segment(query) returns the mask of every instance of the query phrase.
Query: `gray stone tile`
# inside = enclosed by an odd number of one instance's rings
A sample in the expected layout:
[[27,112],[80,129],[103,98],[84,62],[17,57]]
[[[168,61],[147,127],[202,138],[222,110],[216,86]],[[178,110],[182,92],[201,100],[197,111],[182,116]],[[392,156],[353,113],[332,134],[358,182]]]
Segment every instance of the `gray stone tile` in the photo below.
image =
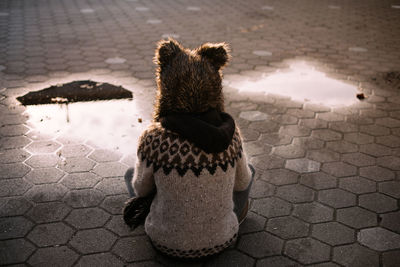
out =
[[60,158],[54,154],[41,154],[39,155],[34,155],[28,159],[25,163],[30,166],[34,168],[39,168],[54,167],[60,162]]
[[338,140],[342,139],[342,134],[338,132],[333,131],[328,129],[315,129],[317,130],[313,130],[311,135],[312,137],[326,141],[331,141]]
[[42,184],[40,185],[36,185],[29,189],[25,194],[26,197],[32,201],[37,203],[54,201],[61,200],[68,190],[67,189],[67,188],[60,184]]
[[21,238],[19,237],[24,237],[33,226],[33,223],[23,217],[19,216],[17,217],[0,218],[0,240],[10,239]]
[[253,212],[248,212],[247,216],[244,222],[240,225],[239,232],[240,236],[242,234],[257,232],[258,232],[264,229],[267,219]]
[[106,178],[96,185],[96,189],[100,190],[101,191],[107,195],[126,194],[128,193],[125,183],[124,178]]
[[392,170],[400,170],[400,157],[392,156],[388,156],[386,157],[382,157],[378,158],[377,162],[379,166],[385,167]]
[[395,148],[400,146],[400,137],[394,136],[395,135],[391,135],[387,136],[381,136],[376,138],[376,143],[392,148]]
[[125,266],[124,262],[119,259],[114,255],[108,252],[106,253],[98,253],[89,255],[85,255],[81,257],[75,266],[83,267],[86,266]]
[[320,163],[315,161],[304,158],[300,159],[295,159],[287,160],[285,166],[286,168],[300,173],[304,173],[315,172],[319,171],[320,167]]
[[89,158],[97,162],[111,162],[120,160],[122,156],[121,154],[114,151],[111,151],[103,149],[95,149],[89,156]]
[[391,155],[392,152],[391,149],[385,146],[373,143],[374,144],[366,144],[360,145],[359,150],[361,152],[375,157],[379,157],[384,156]]
[[92,229],[88,230],[82,230],[77,232],[69,242],[70,247],[71,246],[81,253],[86,254],[90,253],[105,252],[109,250],[113,245],[117,239],[115,235],[108,231],[104,229]]
[[94,189],[83,189],[81,190],[72,190],[67,193],[64,198],[65,203],[74,208],[93,207],[98,205],[102,202],[105,197],[105,196],[101,191]]
[[337,178],[322,172],[313,172],[315,173],[310,173],[302,174],[300,178],[300,183],[317,190],[323,189],[327,189],[336,187],[337,183]]
[[260,232],[261,233],[256,233],[244,235],[239,239],[237,247],[239,250],[253,257],[257,258],[261,258],[269,256],[278,255],[282,253],[283,244],[282,240],[268,233]]
[[337,177],[341,177],[352,176],[357,174],[357,169],[356,167],[343,162],[331,162],[327,163],[323,163],[321,170],[333,176]]
[[369,194],[361,195],[359,198],[359,206],[363,207],[370,210],[378,213],[382,213],[392,211],[397,209],[397,203],[396,199],[387,196],[383,194],[377,193],[371,193]]
[[108,220],[110,217],[110,215],[101,209],[97,208],[85,208],[81,209],[76,209],[71,212],[65,219],[64,221],[76,228],[79,229],[86,229],[102,227]]
[[295,203],[309,202],[313,201],[314,197],[314,192],[313,190],[306,187],[298,184],[293,184],[295,185],[289,185],[279,186],[277,189],[276,196],[278,196],[290,202]]
[[1,198],[0,201],[0,208],[1,206],[0,212],[0,216],[13,216],[24,215],[32,206],[32,204],[23,197],[11,197],[7,198]]
[[299,175],[297,173],[284,169],[271,169],[273,170],[268,170],[262,173],[260,177],[263,180],[269,183],[271,183],[275,185],[281,185],[297,183]]
[[30,170],[30,168],[24,164],[22,163],[11,163],[7,164],[0,164],[0,179],[20,178],[21,178],[27,174]]
[[252,258],[236,250],[229,250],[221,254],[210,260],[205,263],[205,266],[209,267],[228,266],[236,267],[245,266],[253,266],[255,260]]
[[346,245],[333,248],[333,261],[337,262],[344,266],[353,267],[361,267],[368,266],[372,267],[379,266],[379,254],[374,251],[364,247],[357,244],[353,244],[351,245]]
[[317,223],[331,221],[333,218],[333,213],[334,213],[333,209],[323,205],[317,202],[314,202],[310,203],[306,203],[302,204],[294,205],[293,213],[292,214],[297,217],[300,218],[305,221],[311,223]]
[[400,235],[393,232],[380,227],[376,227],[374,228],[362,229],[358,234],[358,241],[363,245],[373,249],[377,251],[383,251],[396,249],[400,249]]
[[262,180],[256,180],[254,183],[250,192],[250,197],[253,198],[264,198],[273,195],[275,190],[275,186]]
[[362,144],[366,144],[373,143],[374,139],[374,137],[370,135],[362,133],[356,132],[358,133],[348,133],[344,134],[344,140],[345,140],[352,143],[362,145]]
[[73,157],[83,157],[87,155],[91,152],[92,149],[84,145],[80,144],[70,144],[72,145],[67,145],[63,146],[59,152],[59,155],[66,158]]
[[118,215],[118,214],[122,214],[122,210],[124,206],[125,203],[129,198],[127,194],[122,194],[124,195],[117,195],[107,196],[104,200],[101,205],[101,207],[111,214]]
[[378,182],[383,181],[387,181],[392,180],[395,178],[395,174],[393,171],[377,166],[369,166],[371,167],[366,167],[360,168],[360,176],[365,177],[367,178]]
[[376,161],[375,158],[362,153],[349,153],[351,154],[347,154],[343,155],[342,159],[343,161],[358,167],[369,166],[375,165]]
[[268,120],[268,115],[265,113],[258,111],[242,111],[239,115],[239,117],[249,121],[265,121],[267,118]]
[[8,150],[4,150],[0,151],[0,164],[5,163],[13,163],[22,162],[29,158],[30,154],[26,151],[22,149],[10,149]]
[[91,188],[95,186],[102,178],[92,173],[88,172],[83,172],[85,173],[74,173],[66,175],[62,180],[61,183],[67,187],[71,189],[78,189]]
[[394,251],[384,252],[382,258],[383,266],[386,267],[395,267],[398,265],[398,261],[400,254],[400,250],[398,250]]
[[360,194],[374,192],[376,191],[376,183],[370,180],[357,176],[352,176],[354,177],[349,177],[341,178],[339,181],[339,187],[348,191],[352,192],[356,194]]
[[318,201],[322,203],[330,206],[334,208],[341,208],[348,207],[356,205],[356,196],[353,194],[340,189],[326,189],[328,190],[323,190],[318,192]]
[[134,237],[128,237],[119,239],[115,245],[112,250],[114,254],[115,254],[123,259],[128,262],[137,261],[150,260],[154,258],[156,253],[152,246],[148,237],[146,236],[138,236]]
[[93,172],[102,177],[108,178],[109,177],[117,177],[124,176],[125,173],[128,168],[127,166],[121,163],[117,162],[109,162],[107,163],[101,163],[96,166],[93,170]]
[[55,222],[63,220],[67,214],[71,211],[71,208],[69,207],[65,204],[61,202],[49,202],[45,203],[41,203],[36,205],[30,209],[29,210],[26,215],[27,216],[32,220],[37,223],[44,223]]
[[27,190],[33,186],[33,185],[25,180],[20,178],[15,178],[17,179],[8,179],[0,180],[0,197],[5,197],[23,195]]
[[306,237],[309,232],[309,224],[302,221],[294,217],[290,216],[283,217],[273,218],[268,221],[266,229],[267,231],[284,239],[290,239],[302,237]]
[[333,246],[350,243],[354,242],[355,236],[355,231],[350,228],[339,223],[335,222],[328,222],[326,223],[316,224],[312,226],[312,233],[311,235],[315,238],[320,240]]
[[377,214],[361,208],[359,207],[349,207],[351,208],[338,209],[336,212],[336,219],[337,221],[352,227],[358,229],[369,227],[376,226],[378,221],[377,218]]
[[329,260],[330,256],[330,247],[314,239],[310,238],[302,238],[300,239],[291,240],[286,243],[284,254],[285,254],[294,259],[295,259],[303,264],[309,264],[321,262]]
[[34,154],[51,153],[52,153],[59,149],[61,145],[54,141],[48,140],[46,141],[35,141],[30,144],[26,147],[26,150]]
[[254,166],[255,168],[263,170],[267,170],[280,168],[284,166],[284,160],[278,157],[271,155],[262,155],[260,156],[252,157],[250,160],[250,161]]
[[32,244],[28,241],[22,238],[18,239],[14,239],[2,241],[0,241],[0,245],[1,259],[2,264],[11,264],[24,262],[35,250],[35,248],[33,244]]
[[41,168],[37,169],[34,169],[28,173],[25,177],[26,180],[34,184],[42,184],[55,183],[59,181],[64,175],[64,174],[65,173],[58,169],[54,168]]
[[57,223],[43,224],[38,225],[28,234],[27,238],[38,246],[40,247],[55,246],[66,244],[73,234],[74,230],[72,228],[61,222],[55,222]]
[[69,158],[65,159],[59,167],[66,172],[70,173],[79,172],[86,172],[91,170],[95,166],[95,162],[87,158],[83,157],[75,157],[73,158]]
[[396,232],[400,234],[400,211],[395,211],[397,212],[392,212],[380,215],[382,219],[382,220],[380,224],[381,226],[386,228],[392,231]]
[[258,199],[254,200],[252,206],[252,210],[259,214],[269,218],[280,216],[289,215],[291,207],[290,203],[275,197],[268,197],[270,198]]
[[264,259],[257,261],[257,267],[269,266],[270,267],[298,267],[303,266],[296,262],[295,262],[284,256],[271,256],[273,257],[268,257]]
[[282,126],[279,130],[279,134],[287,135],[295,137],[305,136],[309,136],[311,132],[311,131],[309,128],[301,126],[295,125],[284,125],[286,126]]
[[29,258],[28,263],[33,266],[72,266],[74,262],[78,259],[79,255],[66,246],[60,246],[58,247],[54,247],[40,248]]
[[309,158],[309,159],[323,163],[326,162],[330,162],[339,161],[340,159],[340,154],[329,149],[319,149],[317,150],[311,150],[307,151],[307,158]]
[[384,182],[379,183],[379,192],[383,193],[397,199],[400,199],[400,181],[396,181],[398,180],[394,181]]

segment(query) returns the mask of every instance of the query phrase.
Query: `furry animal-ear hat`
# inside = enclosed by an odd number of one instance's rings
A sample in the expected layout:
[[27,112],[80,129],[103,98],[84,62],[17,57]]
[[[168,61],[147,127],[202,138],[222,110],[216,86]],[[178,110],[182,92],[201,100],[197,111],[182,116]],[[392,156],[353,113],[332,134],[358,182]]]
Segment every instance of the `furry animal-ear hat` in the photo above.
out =
[[230,58],[228,45],[224,43],[206,43],[193,50],[183,48],[175,39],[171,39],[159,41],[155,54],[154,62],[158,67],[156,71],[157,91],[154,113],[154,120],[159,122],[159,118],[169,114],[184,113],[201,113],[213,109],[220,111],[224,111],[224,103],[222,89],[222,68],[226,65]]

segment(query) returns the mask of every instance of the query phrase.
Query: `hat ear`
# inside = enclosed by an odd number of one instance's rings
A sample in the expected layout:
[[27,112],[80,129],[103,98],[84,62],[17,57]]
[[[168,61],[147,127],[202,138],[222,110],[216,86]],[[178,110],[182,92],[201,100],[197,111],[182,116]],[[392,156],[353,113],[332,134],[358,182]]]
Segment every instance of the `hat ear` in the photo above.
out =
[[211,62],[214,67],[218,70],[222,67],[226,65],[230,58],[229,52],[230,52],[229,46],[225,43],[219,43],[215,44],[211,43],[206,43],[197,49],[197,54],[204,58],[205,58]]
[[155,57],[154,59],[155,63],[161,67],[165,66],[170,63],[173,58],[180,52],[183,50],[183,49],[179,43],[175,40],[171,38],[167,39],[169,40],[161,40],[158,44],[158,46],[155,53]]

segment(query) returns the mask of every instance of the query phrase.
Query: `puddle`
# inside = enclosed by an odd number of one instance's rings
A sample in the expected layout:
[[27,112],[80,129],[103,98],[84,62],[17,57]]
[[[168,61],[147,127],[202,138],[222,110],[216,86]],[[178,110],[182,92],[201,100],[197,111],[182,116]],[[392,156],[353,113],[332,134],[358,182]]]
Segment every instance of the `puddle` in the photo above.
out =
[[[149,113],[139,109],[137,100],[132,99],[132,93],[125,89],[104,83],[98,83],[90,81],[79,81],[74,83],[64,84],[68,87],[56,86],[52,86],[41,91],[31,92],[24,96],[17,99],[26,105],[26,112],[29,116],[28,124],[37,132],[45,136],[59,137],[86,142],[99,148],[116,150],[124,154],[132,154],[136,153],[136,143],[138,137],[150,122],[150,117],[144,118],[140,114]],[[75,86],[73,90],[71,84]],[[71,90],[66,90],[67,87]]]
[[239,81],[231,81],[228,86],[238,89],[241,93],[250,92],[281,95],[290,97],[294,100],[305,101],[331,106],[348,106],[360,102],[357,98],[358,91],[357,87],[344,82],[326,76],[326,74],[318,70],[311,64],[304,61],[290,63],[289,69],[280,69],[268,75],[264,75],[260,78],[246,79]]

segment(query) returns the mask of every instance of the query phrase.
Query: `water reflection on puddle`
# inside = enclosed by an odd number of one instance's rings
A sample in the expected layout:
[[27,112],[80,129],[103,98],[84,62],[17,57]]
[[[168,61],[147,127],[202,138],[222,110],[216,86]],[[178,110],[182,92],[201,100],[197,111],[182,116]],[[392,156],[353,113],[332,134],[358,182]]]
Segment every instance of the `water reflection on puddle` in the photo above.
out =
[[35,105],[26,106],[26,111],[29,115],[29,123],[38,131],[42,134],[58,137],[62,136],[67,138],[87,141],[101,148],[117,150],[125,154],[132,154],[136,153],[136,145],[138,137],[147,126],[150,118],[144,118],[139,115],[145,113],[139,111],[135,100],[111,100],[109,101],[78,102],[67,104],[57,104]]
[[257,79],[230,82],[230,86],[239,90],[239,92],[258,92],[268,94],[274,94],[288,96],[294,100],[307,101],[323,104],[329,106],[347,106],[358,102],[356,96],[358,92],[357,87],[338,80],[327,77],[324,73],[317,70],[310,64],[303,61],[291,63],[289,69],[279,70],[269,75],[263,76]]

